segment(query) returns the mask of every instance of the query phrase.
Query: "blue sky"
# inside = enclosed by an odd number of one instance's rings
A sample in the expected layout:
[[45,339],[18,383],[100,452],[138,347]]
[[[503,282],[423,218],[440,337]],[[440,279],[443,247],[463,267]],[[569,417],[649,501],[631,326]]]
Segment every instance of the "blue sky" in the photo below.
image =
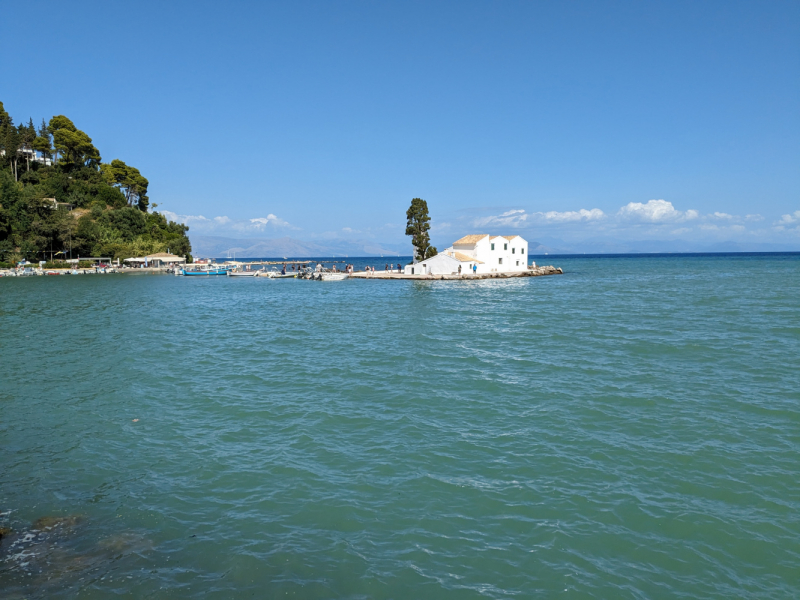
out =
[[800,5],[796,2],[461,2],[149,2],[16,3],[4,8],[0,36],[7,51],[0,80],[0,98],[16,121],[66,114],[92,137],[106,161],[118,157],[138,167],[151,182],[151,201],[190,224],[193,234],[403,242],[405,212],[412,197],[425,197],[431,209],[434,242],[443,245],[469,232],[518,232],[530,239],[668,239],[800,243]]

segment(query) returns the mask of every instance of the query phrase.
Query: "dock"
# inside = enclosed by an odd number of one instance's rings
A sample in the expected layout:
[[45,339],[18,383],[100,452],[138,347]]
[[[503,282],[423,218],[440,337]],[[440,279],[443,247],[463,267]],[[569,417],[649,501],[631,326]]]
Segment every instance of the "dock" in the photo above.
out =
[[497,272],[478,274],[425,274],[413,275],[388,271],[375,271],[373,275],[372,271],[357,271],[349,275],[352,278],[371,280],[418,280],[422,281],[433,280],[469,280],[502,279],[525,277],[532,277],[563,274],[563,270],[559,267],[549,266],[529,267],[527,271],[513,272]]

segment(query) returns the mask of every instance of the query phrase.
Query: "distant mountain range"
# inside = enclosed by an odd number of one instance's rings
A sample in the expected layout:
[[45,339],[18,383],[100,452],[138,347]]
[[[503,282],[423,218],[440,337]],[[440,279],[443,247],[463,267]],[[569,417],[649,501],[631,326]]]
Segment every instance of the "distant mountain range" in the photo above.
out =
[[[276,238],[233,238],[190,234],[193,255],[197,257],[280,257],[298,258],[317,257],[411,256],[410,243],[400,244],[380,244],[370,241],[347,241],[337,240],[308,242],[288,237]],[[730,241],[712,244],[695,243],[681,240],[648,240],[630,241],[602,238],[589,239],[578,242],[568,242],[563,240],[546,238],[539,242],[529,242],[529,255],[562,254],[625,254],[648,253],[729,252],[771,252],[800,251],[800,244],[752,243]]]
[[541,243],[530,242],[529,254],[619,254],[654,253],[683,253],[748,252],[777,252],[800,251],[800,243],[795,244],[787,243],[763,243],[730,241],[713,243],[701,243],[682,240],[636,240],[632,241],[604,238],[595,238],[574,242],[568,242],[556,239],[546,239]]

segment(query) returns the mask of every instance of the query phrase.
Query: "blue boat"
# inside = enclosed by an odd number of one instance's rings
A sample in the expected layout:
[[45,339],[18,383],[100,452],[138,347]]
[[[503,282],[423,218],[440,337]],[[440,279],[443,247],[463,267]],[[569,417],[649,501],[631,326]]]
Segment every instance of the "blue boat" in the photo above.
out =
[[226,275],[230,268],[225,266],[215,265],[207,265],[208,268],[195,270],[189,270],[183,269],[181,272],[182,275],[187,276],[201,276],[222,275]]

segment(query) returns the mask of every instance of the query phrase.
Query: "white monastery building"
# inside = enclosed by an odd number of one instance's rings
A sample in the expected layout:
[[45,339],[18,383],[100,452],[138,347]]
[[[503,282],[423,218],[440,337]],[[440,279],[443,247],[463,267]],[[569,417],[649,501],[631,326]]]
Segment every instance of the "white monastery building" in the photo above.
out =
[[474,234],[465,236],[458,240],[450,247],[428,260],[416,260],[414,264],[405,266],[405,274],[458,274],[461,266],[460,274],[470,274],[503,273],[525,271],[528,266],[527,252],[528,242],[518,235],[504,236],[491,236],[487,234]]

